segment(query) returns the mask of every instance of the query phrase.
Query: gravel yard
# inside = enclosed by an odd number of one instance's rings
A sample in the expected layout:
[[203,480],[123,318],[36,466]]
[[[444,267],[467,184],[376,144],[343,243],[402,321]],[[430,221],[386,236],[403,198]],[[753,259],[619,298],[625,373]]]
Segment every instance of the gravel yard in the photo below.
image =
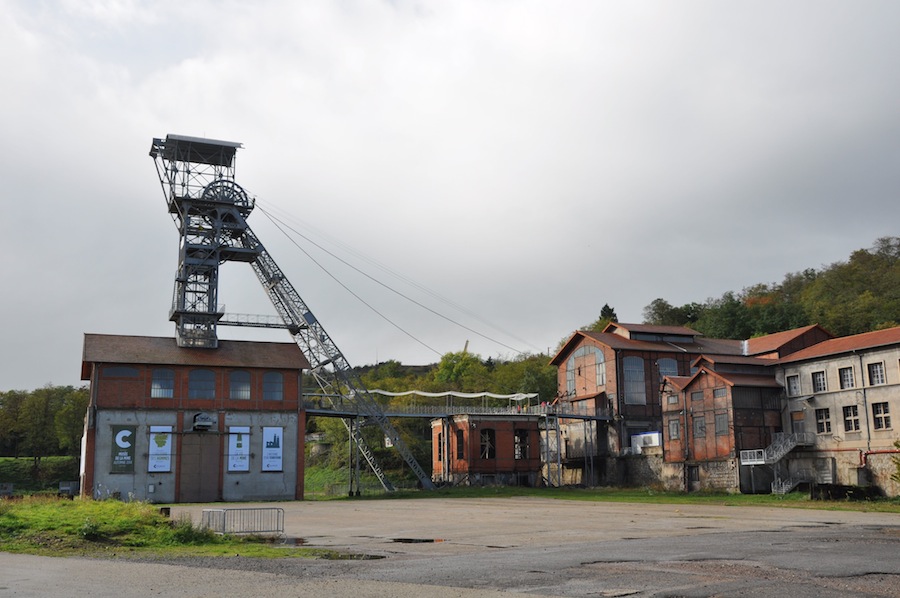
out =
[[[342,551],[360,558],[344,560],[259,559],[236,556],[136,561],[122,557],[106,560],[0,555],[0,596],[258,596],[391,596],[470,597],[518,594],[548,596],[768,596],[785,593],[793,597],[900,596],[900,515],[796,509],[600,503],[531,498],[375,500],[279,503],[275,505],[214,505],[221,507],[277,506],[285,509],[286,550],[296,543]],[[203,505],[172,507],[172,518],[187,514],[198,522]]]

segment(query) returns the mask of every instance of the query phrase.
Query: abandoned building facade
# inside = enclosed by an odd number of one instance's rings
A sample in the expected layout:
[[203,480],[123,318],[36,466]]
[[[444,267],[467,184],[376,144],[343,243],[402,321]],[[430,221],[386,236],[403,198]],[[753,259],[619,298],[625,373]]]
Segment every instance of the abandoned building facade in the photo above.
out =
[[560,419],[563,441],[560,446],[563,483],[657,485],[676,490],[721,490],[737,492],[786,492],[802,483],[876,485],[890,495],[899,491],[890,475],[897,452],[890,415],[900,408],[900,328],[836,339],[817,324],[748,340],[706,339],[688,328],[611,323],[601,333],[576,331],[552,360],[558,369],[558,401],[579,404],[596,414],[595,426],[586,427],[582,421]]
[[80,483],[83,495],[98,498],[111,496],[162,503],[302,499],[303,491],[305,414],[301,402],[301,371],[310,366],[296,344],[220,340],[216,349],[179,348],[173,338],[85,334],[81,378],[90,381],[90,400],[82,443]]
[[779,361],[775,368],[775,376],[785,393],[786,406],[783,424],[786,430],[804,441],[786,454],[781,465],[784,483],[789,487],[802,482],[831,483],[845,485],[876,486],[891,495],[900,494],[900,484],[890,478],[897,470],[894,461],[900,454],[894,444],[900,437],[893,424],[900,409],[900,327],[830,339],[797,352]]
[[432,420],[432,472],[435,481],[455,485],[504,485],[539,486],[541,481],[541,469],[542,457],[540,451],[539,416],[519,416],[513,419],[509,417],[465,414]]

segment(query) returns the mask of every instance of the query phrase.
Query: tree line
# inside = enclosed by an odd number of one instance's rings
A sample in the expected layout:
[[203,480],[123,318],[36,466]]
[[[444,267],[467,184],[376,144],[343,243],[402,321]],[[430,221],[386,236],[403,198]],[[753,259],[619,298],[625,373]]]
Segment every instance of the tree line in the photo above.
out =
[[79,452],[85,417],[89,400],[88,387],[58,386],[48,386],[30,391],[13,390],[0,393],[0,457],[27,457],[33,459],[37,465],[44,456],[77,456]]
[[[455,391],[465,393],[487,392],[504,395],[520,393],[538,393],[538,401],[552,401],[557,391],[557,371],[546,355],[524,355],[509,360],[486,358],[466,351],[446,353],[438,363],[430,366],[405,366],[394,360],[363,368],[356,368],[364,387],[392,392],[404,392],[412,390],[431,392]],[[336,468],[348,466],[350,455],[347,444],[347,431],[337,418],[317,417],[308,420],[308,431],[322,434],[332,449],[322,456],[319,464]],[[392,423],[419,463],[427,467],[431,460],[431,424],[429,418],[397,418]],[[375,426],[363,429],[363,435],[382,467],[391,471],[392,480],[409,473],[398,453],[385,447],[381,431]],[[420,396],[388,397],[373,395],[385,410],[422,403],[433,404],[446,399],[424,399]],[[505,399],[467,399],[453,398],[455,406],[473,402],[480,404],[485,400],[489,406],[507,406],[510,402]],[[310,384],[304,384],[307,389],[313,388]]]
[[872,248],[854,251],[846,261],[837,262],[819,269],[810,269],[786,274],[781,283],[759,283],[737,292],[730,291],[717,298],[675,306],[662,298],[656,299],[643,309],[644,324],[687,326],[711,338],[747,339],[813,324],[818,324],[836,336],[843,336],[900,326],[900,237],[882,237],[877,240]]

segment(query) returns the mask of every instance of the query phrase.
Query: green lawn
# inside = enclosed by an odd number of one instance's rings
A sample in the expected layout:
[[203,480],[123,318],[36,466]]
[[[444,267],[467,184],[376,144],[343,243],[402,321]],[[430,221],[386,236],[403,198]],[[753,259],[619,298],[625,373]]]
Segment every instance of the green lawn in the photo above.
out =
[[171,521],[159,511],[157,506],[141,502],[70,500],[36,496],[0,501],[0,551],[57,556],[81,555],[150,556],[158,555],[229,556],[237,555],[271,558],[299,557],[312,558],[341,558],[332,551],[289,546],[271,538],[222,536],[193,526],[190,520]]

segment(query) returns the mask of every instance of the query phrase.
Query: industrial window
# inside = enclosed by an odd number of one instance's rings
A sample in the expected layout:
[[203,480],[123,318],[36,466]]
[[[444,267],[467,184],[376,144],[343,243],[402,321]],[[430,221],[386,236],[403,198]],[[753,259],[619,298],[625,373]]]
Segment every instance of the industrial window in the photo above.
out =
[[646,405],[646,389],[644,369],[644,361],[641,357],[629,356],[623,359],[624,376],[625,404]]
[[109,367],[103,367],[101,371],[104,378],[134,378],[138,377],[138,371],[136,368],[124,366],[111,366]]
[[680,438],[680,424],[678,420],[673,420],[668,421],[669,439],[672,440],[676,440]]
[[465,444],[464,439],[464,434],[463,430],[456,430],[456,459],[460,460],[464,459],[464,448]]
[[201,369],[190,370],[189,377],[189,386],[188,397],[191,399],[210,399],[215,398],[215,376],[214,371]]
[[[576,394],[578,383],[577,378],[581,379],[582,390],[588,391],[591,386],[599,387],[605,385],[605,356],[600,348],[590,345],[584,345],[575,350],[566,363],[566,379],[567,393]],[[594,371],[594,380],[590,380],[588,372]]]
[[514,449],[514,457],[516,460],[529,459],[529,435],[528,430],[515,430]]
[[657,361],[657,364],[659,375],[661,380],[666,376],[678,376],[677,361],[673,358],[662,358]]
[[844,428],[845,432],[852,432],[860,430],[860,426],[858,410],[858,406],[856,405],[843,406]]
[[872,385],[880,385],[886,383],[884,365],[881,361],[877,363],[872,363],[867,365],[868,370],[869,384]]
[[716,398],[725,398],[727,395],[727,389],[724,387],[718,387],[720,388],[715,388],[713,391],[713,397]]
[[695,438],[705,438],[706,434],[706,423],[705,416],[699,416],[694,418],[693,423],[693,430]]
[[715,414],[715,432],[716,436],[722,436],[728,434],[728,417],[726,412],[721,414]]
[[800,379],[798,375],[791,375],[786,377],[787,388],[787,392],[788,396],[798,396],[800,393]]
[[151,390],[151,398],[173,398],[174,394],[174,371],[170,369],[155,369],[152,371]]
[[691,393],[691,400],[694,401],[699,401],[704,399],[703,391],[695,391]]
[[248,400],[251,398],[250,372],[239,370],[230,372],[229,377],[229,399]]
[[818,371],[812,373],[812,388],[813,392],[825,392],[827,388],[825,373],[824,371]]
[[817,429],[817,433],[823,434],[824,433],[831,433],[830,409],[826,408],[816,409],[815,412]]
[[889,404],[886,402],[872,403],[872,409],[874,425],[874,430],[891,429],[891,421],[889,411]]
[[845,389],[854,388],[855,384],[854,375],[852,367],[847,367],[843,368],[839,368],[840,389]]
[[283,400],[283,375],[279,372],[266,372],[263,377],[263,400]]
[[679,404],[678,395],[674,394],[671,394],[667,395],[667,404]]
[[480,455],[482,459],[496,459],[496,447],[495,430],[491,428],[485,428],[480,431]]

